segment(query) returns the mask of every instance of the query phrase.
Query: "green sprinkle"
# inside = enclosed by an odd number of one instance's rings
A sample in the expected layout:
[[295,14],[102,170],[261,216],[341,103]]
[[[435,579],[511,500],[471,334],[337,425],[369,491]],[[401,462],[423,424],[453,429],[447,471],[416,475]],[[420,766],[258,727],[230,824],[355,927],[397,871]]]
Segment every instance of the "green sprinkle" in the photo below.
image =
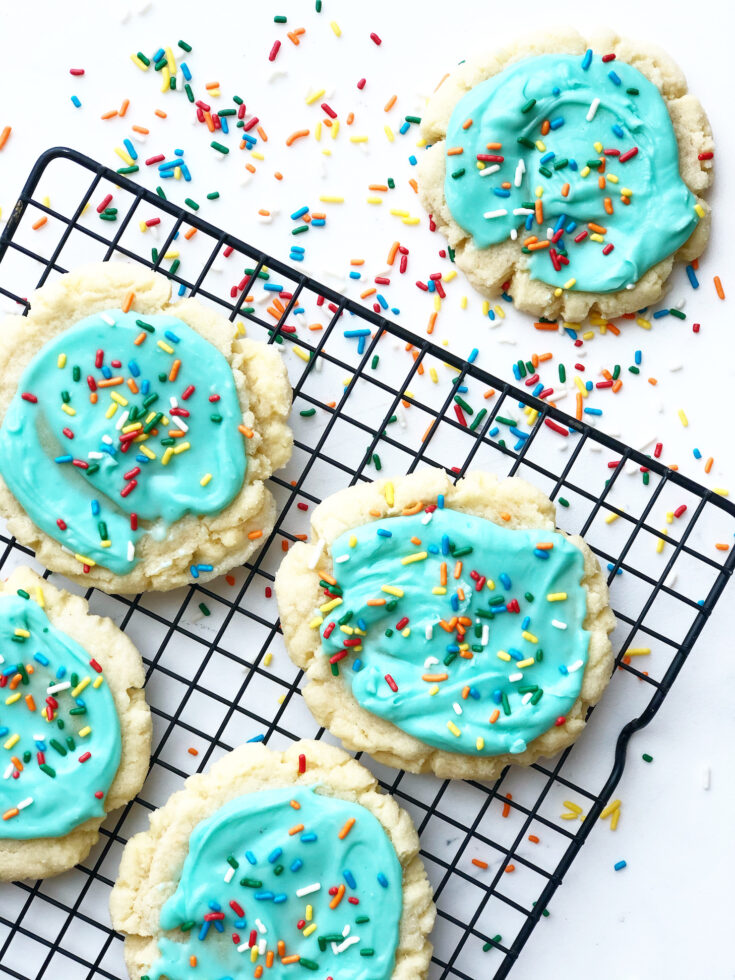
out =
[[39,769],[52,778],[56,778],[56,772],[53,768],[48,765],[44,763],[44,764],[40,765]]
[[199,210],[200,205],[192,199],[187,197],[184,203],[195,211]]
[[76,364],[73,368],[72,373],[73,381],[77,382],[81,379],[81,368]]
[[504,691],[501,696],[501,701],[504,714],[508,717],[511,713],[511,711],[509,703],[508,698]]
[[240,880],[240,884],[247,887],[257,888],[262,887],[262,881],[248,877],[244,877],[244,878]]
[[222,109],[217,112],[218,117],[233,116],[237,114],[237,110],[233,108],[229,108],[225,109]]
[[558,499],[558,503],[565,508],[570,506],[569,502],[566,498],[560,497]]
[[312,960],[307,959],[302,956],[299,961],[299,965],[313,971],[317,970],[319,967],[318,963]]
[[283,24],[287,23],[287,17],[283,15],[278,15],[274,16],[274,22],[276,23]]
[[174,275],[178,269],[180,265],[180,259],[176,258],[173,262],[169,270],[169,274]]
[[27,600],[30,599],[30,594],[26,591],[22,589],[18,589],[17,594],[21,597]]
[[[365,915],[360,915],[355,920],[356,924],[363,924],[369,922],[370,920],[369,916]],[[341,941],[343,937],[342,938],[341,933],[337,941]]]
[[394,632],[392,628],[387,628],[385,631],[384,635],[389,638],[392,637]]
[[206,616],[212,615],[211,614],[211,612],[204,602],[200,602],[199,607],[200,611]]
[[176,88],[176,77],[172,75],[169,79],[169,89],[171,90],[175,90]]
[[653,761],[653,757],[649,754],[645,752],[642,756],[642,758],[645,762],[649,763]]
[[[364,948],[360,950],[360,955],[364,957],[374,956],[374,948]],[[303,960],[299,961],[303,963]]]
[[612,373],[612,376],[614,380],[618,379],[620,375],[621,369],[619,364],[616,364]]
[[566,370],[564,364],[559,363],[558,368],[558,374],[560,382],[563,383],[566,381]]
[[208,200],[214,200],[218,199],[220,195],[218,191],[214,191],[207,194],[206,196]]
[[680,310],[672,308],[667,312],[671,315],[679,319],[684,320],[686,319],[686,314]]
[[182,40],[178,40],[178,46],[188,53],[192,51],[192,46]]
[[[65,740],[68,748],[72,751],[76,748],[76,744],[74,738],[68,735]],[[82,709],[85,710],[87,709]]]
[[49,744],[62,756],[66,756],[67,752],[63,745],[59,741],[55,739],[50,739]]
[[456,658],[457,654],[453,652],[449,652],[444,658],[443,662],[445,666],[449,666]]
[[535,149],[535,145],[534,141],[526,137],[521,136],[517,138],[517,142],[522,145],[526,147],[531,149]]
[[483,952],[487,952],[493,948],[495,943],[500,943],[503,937],[499,934],[494,936],[492,942],[486,942],[483,946]]
[[[101,213],[99,216],[100,220],[109,221],[117,221],[117,214],[111,214]],[[130,168],[124,168],[129,172]]]
[[527,591],[524,595],[525,599],[530,602],[533,602],[535,598],[533,594]]
[[163,69],[163,68],[167,66],[167,60],[164,56],[158,61],[154,64],[154,70],[159,71]]
[[636,366],[633,365],[628,367],[629,372],[639,376],[640,373],[640,369]]
[[544,177],[549,178],[552,176],[552,171],[548,168],[544,166],[540,166],[539,171]]
[[553,167],[554,171],[558,171],[565,168],[568,164],[568,158],[562,158],[557,161],[555,161]]
[[461,168],[451,173],[451,177],[454,179],[457,179],[465,175],[466,170],[465,168]]
[[531,98],[527,101],[524,106],[521,107],[521,112],[525,114],[529,112],[536,104],[536,99]]
[[316,414],[316,410],[313,406],[312,408],[301,410],[300,412],[300,416],[305,417],[311,417]]
[[139,51],[136,56],[146,67],[149,67],[151,62],[149,58],[146,55]]
[[189,102],[193,103],[195,100],[194,94],[189,83],[188,82],[184,84],[184,89],[187,96]]
[[454,558],[458,558],[473,553],[473,546],[464,546],[455,550],[452,550],[452,554]]
[[638,95],[639,93],[639,89],[634,87],[631,87],[626,89],[626,93],[632,95]]
[[543,696],[543,689],[539,688],[533,695],[531,699],[530,698],[530,703],[533,705],[537,704]]
[[330,667],[332,676],[338,677],[340,674],[339,668],[339,664],[337,662],[330,664]]
[[315,4],[315,8],[317,13],[321,13],[322,7],[322,0],[316,0]]
[[405,120],[410,123],[416,124],[420,124],[422,120],[421,117],[416,116],[412,115],[405,116]]
[[602,161],[599,159],[592,159],[587,161],[586,165],[591,169],[599,169],[602,165]]
[[378,356],[377,354],[373,356],[371,363],[371,369],[375,370],[377,368],[379,361],[379,354]]
[[63,402],[67,404],[70,402],[71,397],[68,391],[64,390],[61,393],[61,397]]
[[382,468],[382,463],[378,454],[373,454],[372,460],[376,468],[379,472]]
[[156,192],[161,199],[166,200],[167,200],[165,193],[160,185],[156,187]]
[[213,141],[209,144],[212,148],[223,154],[228,154],[230,149],[217,141]]
[[487,409],[482,408],[477,415],[470,425],[470,430],[475,431],[484,417],[487,413]]
[[309,230],[309,226],[305,224],[292,229],[291,235],[295,235],[300,234]]
[[519,360],[517,363],[521,378],[525,378],[527,374],[526,366],[522,360]]
[[187,920],[181,924],[179,928],[183,931],[190,931],[197,923],[193,920]]
[[98,521],[98,529],[100,536],[101,541],[107,540],[108,536],[108,531],[107,526],[105,521]]
[[218,424],[222,423],[223,418],[220,414],[214,414],[210,416],[210,420],[215,423]]
[[502,424],[510,426],[516,426],[518,421],[506,417],[496,416],[496,421]]
[[474,415],[474,409],[463,399],[458,395],[454,395],[454,400],[467,414]]
[[395,189],[395,182],[393,178],[389,177],[386,182],[390,190],[391,189]]

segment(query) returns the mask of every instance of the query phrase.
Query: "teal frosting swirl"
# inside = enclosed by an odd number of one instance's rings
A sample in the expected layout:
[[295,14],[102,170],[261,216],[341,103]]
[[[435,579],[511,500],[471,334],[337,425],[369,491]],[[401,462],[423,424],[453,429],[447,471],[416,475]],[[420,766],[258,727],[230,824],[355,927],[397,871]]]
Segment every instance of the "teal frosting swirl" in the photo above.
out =
[[[523,752],[531,740],[562,721],[579,694],[588,652],[589,633],[582,627],[586,614],[583,554],[560,533],[546,530],[506,529],[480,517],[441,507],[427,513],[393,517],[365,524],[338,537],[331,547],[336,588],[327,585],[321,628],[323,652],[347,681],[359,705],[422,741],[445,751],[484,756]],[[446,566],[446,585],[442,585],[442,565]]]
[[148,530],[162,538],[167,526],[187,514],[216,514],[229,504],[242,486],[247,464],[242,435],[237,431],[243,417],[231,368],[222,353],[180,319],[166,315],[145,316],[112,310],[88,317],[48,342],[27,366],[0,430],[0,473],[17,500],[38,527],[78,556],[83,564],[98,564],[122,576],[138,564],[134,546]]
[[393,971],[402,909],[402,870],[391,841],[376,817],[361,805],[321,794],[316,787],[289,787],[237,796],[195,827],[176,890],[161,909],[160,926],[162,930],[183,930],[176,940],[163,935],[158,941],[160,956],[147,975],[152,980],[230,980],[253,976],[259,965],[266,980],[291,980],[295,976],[337,977],[341,980],[389,980]]
[[[648,269],[678,249],[689,238],[698,221],[695,198],[680,177],[677,141],[667,107],[657,87],[632,66],[616,60],[604,62],[590,51],[583,57],[551,53],[515,62],[500,73],[473,87],[455,106],[447,129],[445,195],[453,219],[471,236],[477,248],[485,249],[517,234],[522,240],[534,235],[543,243],[551,229],[552,246],[528,251],[531,277],[557,287],[605,293],[634,285]],[[534,213],[539,199],[544,212]]]
[[0,667],[0,737],[3,777],[0,781],[0,804],[4,818],[0,823],[0,839],[20,840],[62,837],[91,817],[104,817],[105,799],[121,759],[121,733],[114,700],[100,667],[76,641],[52,625],[43,609],[34,601],[19,595],[4,595],[0,597],[0,641],[3,655]]

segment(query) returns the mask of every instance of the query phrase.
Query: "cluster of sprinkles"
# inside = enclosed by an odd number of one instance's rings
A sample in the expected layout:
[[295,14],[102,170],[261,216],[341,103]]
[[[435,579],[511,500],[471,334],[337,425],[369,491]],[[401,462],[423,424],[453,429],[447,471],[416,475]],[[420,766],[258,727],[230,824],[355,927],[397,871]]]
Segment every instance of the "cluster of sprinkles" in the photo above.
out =
[[[0,740],[6,757],[1,778],[12,781],[12,794],[6,787],[4,797],[14,796],[15,802],[2,813],[2,821],[13,821],[36,802],[34,792],[28,796],[29,788],[36,786],[43,795],[43,780],[56,780],[61,768],[65,777],[73,776],[75,769],[89,763],[93,753],[93,729],[87,720],[89,702],[105,683],[102,667],[94,657],[88,661],[88,672],[80,673],[77,665],[63,664],[53,665],[47,655],[36,647],[45,647],[44,638],[23,627],[14,628],[10,640],[17,645],[12,657],[7,648],[0,658],[0,688],[4,705],[0,722]],[[23,600],[45,606],[43,591],[39,585],[33,598],[26,589],[17,589],[17,595]],[[19,732],[27,726],[29,717],[39,726],[29,739]],[[94,790],[95,800],[103,800],[107,786]],[[41,784],[34,776],[41,774]]]

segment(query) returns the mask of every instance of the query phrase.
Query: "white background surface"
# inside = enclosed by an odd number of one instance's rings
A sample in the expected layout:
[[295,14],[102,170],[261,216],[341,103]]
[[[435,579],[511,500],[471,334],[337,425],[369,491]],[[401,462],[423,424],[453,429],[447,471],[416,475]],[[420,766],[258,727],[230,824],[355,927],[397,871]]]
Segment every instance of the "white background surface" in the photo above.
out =
[[[0,79],[0,126],[13,125],[13,134],[0,156],[0,204],[6,217],[32,163],[43,149],[61,143],[80,149],[116,168],[121,163],[113,153],[134,122],[152,129],[140,156],[184,148],[195,181],[166,190],[178,202],[187,194],[204,204],[200,214],[245,239],[286,259],[292,241],[307,248],[307,269],[334,286],[341,283],[327,273],[347,274],[349,257],[365,257],[368,279],[382,270],[389,245],[398,236],[411,250],[408,276],[385,293],[406,326],[422,334],[433,305],[411,283],[445,267],[435,255],[444,242],[431,236],[417,200],[406,184],[417,133],[389,144],[382,130],[386,120],[396,131],[405,113],[420,115],[424,96],[458,60],[538,28],[571,23],[582,31],[602,25],[662,45],[678,61],[710,115],[720,163],[713,195],[714,231],[700,270],[701,288],[693,294],[681,270],[671,291],[672,303],[686,298],[687,321],[666,318],[649,333],[623,321],[623,336],[597,337],[584,347],[588,378],[618,362],[626,368],[638,347],[644,352],[640,379],[624,374],[625,388],[618,398],[596,396],[593,404],[606,410],[600,425],[637,447],[652,436],[664,443],[664,459],[711,486],[735,487],[735,453],[730,424],[734,375],[731,302],[717,300],[711,278],[719,273],[727,292],[735,289],[732,265],[733,157],[731,24],[724,3],[649,5],[621,0],[608,7],[609,23],[597,20],[603,9],[565,1],[498,5],[460,0],[451,3],[325,2],[319,17],[312,3],[230,3],[158,2],[142,14],[140,4],[47,1],[3,6],[0,23],[3,46]],[[583,975],[608,980],[640,978],[723,978],[735,976],[728,944],[735,768],[732,757],[734,664],[731,619],[730,589],[651,728],[633,739],[628,767],[618,792],[625,808],[616,834],[598,825],[557,895],[550,919],[537,929],[513,974],[518,980]],[[221,81],[221,108],[238,92],[268,130],[267,158],[244,186],[244,156],[234,149],[226,160],[210,149],[207,129],[191,126],[191,109],[182,97],[160,95],[158,79],[133,67],[129,53],[175,43],[181,36],[195,46],[188,60],[201,96],[204,81]],[[501,326],[492,330],[481,316],[480,301],[459,278],[448,285],[434,338],[462,354],[480,347],[479,365],[510,378],[512,361],[542,349],[555,350],[568,366],[576,357],[567,338],[535,334],[529,319],[510,311]],[[321,89],[340,115],[356,112],[352,133],[370,135],[368,146],[349,143],[347,129],[317,145],[311,138],[288,150],[284,138],[295,129],[312,127],[323,114],[303,101],[310,90]],[[290,213],[305,204],[318,211],[320,194],[344,194],[345,205],[327,205],[328,228],[292,239]],[[367,185],[391,175],[399,187],[380,208],[366,205]],[[272,18],[280,12],[307,32],[296,49]],[[420,226],[408,227],[387,212],[390,205],[423,217]],[[101,122],[100,114],[131,98],[127,119]],[[708,478],[691,454],[694,445],[716,462]],[[259,207],[281,212],[269,226],[255,222]],[[275,66],[266,57],[277,36],[284,42]],[[382,107],[394,92],[399,99],[388,115]],[[629,867],[616,875],[611,865],[622,857]],[[85,78],[71,78],[69,67],[85,67]],[[219,202],[203,200],[213,188],[222,192]],[[690,427],[682,428],[677,409],[687,411]],[[344,34],[338,40],[328,24],[337,20]],[[379,49],[368,38],[372,30],[384,39]],[[655,756],[652,766],[639,761],[644,750]],[[711,789],[703,789],[704,770],[711,769]],[[165,122],[152,114],[159,106],[169,113]],[[369,80],[363,94],[355,86],[363,75]],[[462,294],[470,295],[468,310],[459,310]],[[692,335],[691,321],[702,322],[701,334]],[[84,103],[78,111],[69,100],[73,93]],[[559,406],[573,411],[572,397]],[[288,73],[273,80],[274,67]]]

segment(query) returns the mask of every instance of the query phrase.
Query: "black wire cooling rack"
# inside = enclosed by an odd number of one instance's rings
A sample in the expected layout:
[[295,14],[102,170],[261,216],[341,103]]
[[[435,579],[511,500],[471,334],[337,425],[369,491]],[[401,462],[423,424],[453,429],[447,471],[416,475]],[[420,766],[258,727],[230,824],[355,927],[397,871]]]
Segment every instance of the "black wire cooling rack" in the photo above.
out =
[[[283,550],[307,529],[308,513],[322,497],[354,482],[433,464],[459,476],[471,467],[526,477],[557,501],[559,526],[583,534],[608,571],[618,626],[614,635],[617,670],[592,723],[572,750],[526,769],[510,768],[493,784],[438,780],[389,770],[362,757],[416,822],[438,909],[431,978],[506,977],[615,789],[623,770],[628,741],[657,712],[734,569],[735,553],[715,546],[733,541],[735,507],[716,493],[421,338],[75,151],[58,147],[43,154],[34,167],[0,240],[0,300],[10,311],[27,312],[31,290],[83,262],[116,259],[138,262],[167,274],[176,290],[213,304],[250,335],[280,345],[293,383],[295,448],[291,464],[270,481],[279,509],[275,529],[252,564],[208,585],[195,584],[174,593],[123,598],[87,592],[93,610],[113,617],[140,647],[147,667],[147,695],[155,718],[151,772],[139,798],[106,821],[99,844],[81,866],[57,879],[0,886],[0,963],[4,977],[122,978],[122,941],[109,926],[107,902],[124,843],[188,776],[243,740],[259,738],[278,748],[299,737],[322,737],[299,695],[300,675],[284,652],[271,585]],[[14,540],[1,536],[3,573],[30,557]],[[458,391],[476,408],[468,418],[454,411]],[[525,421],[518,437],[501,420]]]

